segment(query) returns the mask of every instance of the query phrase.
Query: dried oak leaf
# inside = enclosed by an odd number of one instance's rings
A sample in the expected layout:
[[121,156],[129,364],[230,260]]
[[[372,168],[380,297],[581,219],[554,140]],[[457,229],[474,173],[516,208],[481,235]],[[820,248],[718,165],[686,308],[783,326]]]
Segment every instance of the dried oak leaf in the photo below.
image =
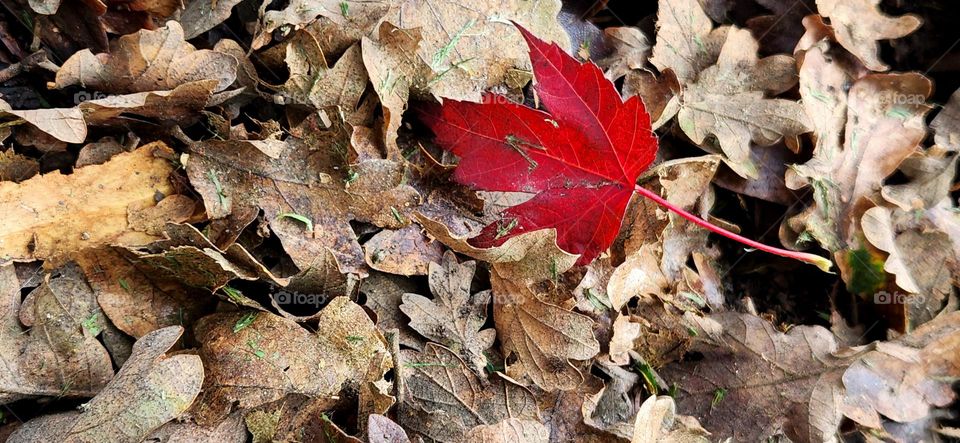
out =
[[505,279],[494,269],[491,273],[491,284],[494,295],[494,320],[505,356],[515,354],[518,360],[517,366],[508,368],[508,374],[526,375],[538,386],[546,390],[571,390],[583,381],[583,375],[569,360],[588,360],[599,354],[600,346],[593,333],[594,321],[589,317],[540,300],[527,284]]
[[443,251],[441,243],[432,241],[423,234],[418,226],[413,224],[398,230],[384,230],[376,234],[363,244],[366,263],[372,268],[378,271],[407,276],[416,275],[427,275],[431,262],[439,262],[443,256]]
[[214,92],[221,91],[231,85],[236,78],[238,61],[231,55],[210,50],[198,50],[184,39],[183,29],[177,21],[169,21],[166,26],[155,30],[143,30],[120,37],[110,52],[95,55],[88,49],[76,53],[63,64],[56,77],[56,88],[62,88],[72,85],[78,85],[111,94],[122,94],[174,89],[183,84],[204,80],[217,80]]
[[886,71],[890,68],[879,59],[878,41],[903,37],[913,32],[921,26],[923,20],[911,14],[891,18],[879,9],[880,0],[816,0],[817,8],[821,15],[830,19],[830,24],[834,30],[838,42],[866,65],[866,67],[874,71]]
[[845,366],[843,360],[833,355],[837,350],[835,339],[829,331],[819,326],[795,326],[785,334],[763,319],[745,314],[721,313],[704,321],[698,332],[699,340],[691,350],[703,354],[703,360],[671,364],[660,370],[660,375],[680,388],[676,398],[680,410],[702,419],[704,426],[721,439],[732,437],[735,441],[761,441],[768,437],[784,433],[794,442],[829,441],[837,430],[842,415],[843,391],[840,381]]
[[92,126],[125,127],[130,123],[129,115],[134,115],[166,124],[173,123],[187,123],[197,120],[201,111],[215,101],[213,94],[217,85],[217,80],[200,80],[179,85],[170,90],[156,91],[119,95],[111,95],[104,98],[85,101],[78,106],[87,124]]
[[540,419],[535,398],[530,392],[510,379],[499,374],[494,375],[492,379],[480,379],[452,350],[430,342],[422,352],[401,350],[402,375],[406,386],[406,397],[399,410],[399,423],[409,432],[418,434],[429,440],[441,442],[472,441],[465,438],[476,426],[492,426],[509,419],[529,420],[539,423]]
[[[348,164],[349,142],[339,129],[315,129],[310,139],[287,137],[287,146],[278,158],[271,158],[249,144],[235,141],[204,141],[192,145],[187,171],[190,181],[203,198],[207,212],[212,219],[219,219],[252,207],[262,209],[271,229],[278,235],[285,250],[301,270],[325,267],[333,261],[341,272],[365,275],[364,253],[350,225],[351,220],[373,223],[381,227],[398,228],[409,224],[409,211],[419,203],[419,193],[404,183],[404,165],[390,160],[370,159]],[[296,131],[309,131],[302,127]]]
[[751,142],[761,145],[770,145],[783,138],[792,146],[797,146],[797,136],[810,131],[803,105],[792,100],[769,98],[792,88],[796,83],[796,70],[794,58],[786,55],[777,55],[759,59],[757,55],[758,44],[749,31],[735,27],[729,30],[716,64],[701,71],[697,80],[683,89],[677,120],[682,130],[697,144],[703,146],[709,134],[716,137],[730,167],[741,176],[756,179],[759,175],[758,167],[750,157]]
[[103,390],[83,407],[82,411],[43,416],[26,423],[11,436],[10,442],[60,441],[67,443],[107,441],[122,443],[133,443],[142,441],[156,429],[179,416],[189,408],[199,393],[204,377],[204,370],[199,356],[186,354],[164,355],[177,342],[183,331],[182,327],[172,326],[149,333],[135,343],[132,354],[117,374]]
[[[40,286],[32,291],[21,306],[21,283],[12,264],[0,267],[0,294],[3,314],[0,338],[0,361],[6,369],[0,373],[0,403],[4,404],[21,399],[39,396],[93,397],[113,376],[113,366],[105,348],[97,341],[95,333],[103,321],[102,314],[97,307],[92,292],[80,276],[73,274],[52,278],[48,275]],[[25,331],[21,324],[21,318],[29,329]]]
[[170,161],[164,158],[172,155],[172,151],[160,141],[127,153],[118,155],[105,164],[79,168],[69,175],[56,172],[32,178],[18,184],[9,182],[0,183],[0,210],[8,220],[18,221],[0,225],[0,262],[54,258],[78,250],[111,244],[140,245],[156,240],[157,236],[135,229],[135,220],[129,219],[129,210],[156,206],[156,195],[170,195],[175,191],[167,177],[174,171]]
[[658,10],[656,41],[649,61],[662,72],[667,69],[672,70],[683,85],[694,81],[702,70],[715,63],[726,38],[727,27],[713,29],[713,24],[698,0],[662,1]]
[[243,312],[215,314],[200,320],[196,327],[196,336],[201,345],[199,352],[209,373],[205,384],[203,402],[197,412],[198,424],[214,423],[228,415],[235,401],[241,411],[280,399],[291,392],[323,398],[335,397],[344,387],[380,379],[392,363],[385,341],[363,309],[345,297],[337,297],[320,312],[316,334],[312,333],[290,320],[265,312]]
[[87,133],[87,128],[82,111],[77,108],[62,108],[14,110],[6,101],[0,99],[0,116],[11,116],[21,119],[31,126],[56,139],[68,143],[81,143],[85,140]]
[[399,308],[411,319],[409,326],[428,339],[446,346],[458,354],[478,376],[484,376],[487,360],[483,352],[493,345],[496,335],[496,329],[481,329],[487,320],[487,311],[491,298],[491,292],[487,290],[471,295],[470,289],[477,263],[472,261],[459,264],[454,253],[449,251],[443,257],[440,263],[431,263],[429,267],[429,285],[434,299],[411,293],[404,294],[403,301]]
[[791,189],[812,186],[814,203],[799,215],[789,219],[781,229],[785,244],[795,243],[789,237],[803,234],[817,241],[826,249],[834,253],[842,268],[847,260],[841,250],[856,249],[860,218],[864,209],[863,201],[880,191],[883,181],[895,172],[901,163],[916,151],[926,135],[925,115],[932,108],[925,103],[932,86],[930,80],[917,73],[891,74],[871,74],[855,79],[840,63],[837,57],[827,55],[822,44],[806,51],[800,71],[800,91],[804,105],[816,131],[816,145],[812,159],[805,164],[795,165],[787,171],[786,182]]

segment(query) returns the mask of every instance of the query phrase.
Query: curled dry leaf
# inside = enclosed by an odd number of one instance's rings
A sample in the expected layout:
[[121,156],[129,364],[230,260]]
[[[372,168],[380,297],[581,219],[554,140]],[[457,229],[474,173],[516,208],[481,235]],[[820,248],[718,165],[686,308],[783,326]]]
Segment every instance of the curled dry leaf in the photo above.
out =
[[816,0],[817,8],[821,15],[830,19],[830,24],[836,34],[837,41],[873,71],[886,71],[890,68],[879,59],[878,41],[904,37],[919,28],[922,23],[919,17],[912,15],[893,17],[887,15],[879,9],[880,0]]
[[0,226],[0,261],[18,260],[49,259],[83,249],[111,244],[141,245],[157,239],[156,235],[136,230],[127,211],[155,206],[157,195],[171,195],[174,191],[168,177],[173,171],[173,167],[165,157],[172,155],[171,150],[160,141],[127,153],[118,155],[105,164],[80,168],[68,176],[56,172],[32,178],[18,184],[7,182],[0,183],[0,212],[18,223],[5,223]]
[[171,90],[183,84],[204,80],[216,80],[215,92],[222,91],[236,80],[238,61],[231,55],[210,50],[198,50],[184,39],[183,29],[177,21],[170,21],[163,27],[156,30],[146,30],[120,37],[112,52],[95,55],[89,50],[80,51],[66,61],[57,73],[56,88],[62,88],[72,85],[79,85],[106,93],[117,94],[136,93],[161,90]]
[[77,106],[83,113],[85,121],[91,126],[112,127],[128,125],[130,114],[145,118],[168,122],[191,122],[196,120],[198,113],[211,103],[214,91],[217,86],[217,80],[200,80],[179,85],[170,90],[156,91],[119,95],[113,95],[98,99],[85,101]]
[[199,353],[209,372],[197,418],[201,424],[214,423],[228,415],[235,401],[241,411],[280,399],[287,394],[296,393],[328,398],[336,395],[346,386],[380,379],[391,364],[385,341],[363,309],[345,297],[337,297],[320,312],[316,334],[311,333],[294,322],[266,312],[244,312],[215,314],[200,320],[196,328],[196,335],[201,344]]
[[72,443],[79,442],[108,441],[137,443],[141,441],[162,425],[178,417],[189,408],[199,393],[204,377],[204,370],[199,356],[186,354],[164,355],[177,342],[183,331],[183,327],[173,326],[152,332],[137,341],[133,348],[133,353],[110,383],[93,399],[84,405],[81,412],[69,412],[57,415],[44,416],[29,422],[15,432],[8,442],[60,441]]
[[491,380],[481,379],[452,351],[442,346],[431,343],[421,352],[401,350],[401,361],[407,392],[406,401],[400,405],[399,422],[406,429],[431,440],[445,442],[462,441],[476,426],[492,426],[508,419],[531,420],[539,423],[540,419],[535,399],[529,391],[502,375],[495,375]]
[[406,276],[415,275],[426,275],[431,263],[440,261],[443,256],[443,251],[440,243],[428,239],[417,225],[412,225],[396,230],[384,230],[376,234],[363,245],[365,252],[366,263],[372,268],[379,271]]
[[[29,303],[21,304],[21,285],[13,265],[0,266],[0,300],[3,316],[0,337],[0,360],[6,369],[0,373],[0,403],[4,404],[33,396],[69,396],[92,397],[114,376],[110,357],[95,336],[103,322],[102,315],[96,306],[92,292],[80,276],[74,275],[52,278],[47,277],[42,284],[28,295]],[[82,326],[81,322],[90,318],[89,329]],[[21,324],[21,318],[31,329],[25,331]]]
[[492,297],[489,290],[471,295],[470,287],[476,267],[476,262],[471,261],[459,264],[454,253],[448,251],[443,257],[441,263],[430,263],[429,283],[434,299],[411,293],[404,294],[400,309],[411,319],[409,326],[425,337],[435,342],[443,344],[458,354],[478,376],[484,376],[487,362],[484,352],[493,345],[496,335],[496,329],[481,329],[486,322],[488,306]]

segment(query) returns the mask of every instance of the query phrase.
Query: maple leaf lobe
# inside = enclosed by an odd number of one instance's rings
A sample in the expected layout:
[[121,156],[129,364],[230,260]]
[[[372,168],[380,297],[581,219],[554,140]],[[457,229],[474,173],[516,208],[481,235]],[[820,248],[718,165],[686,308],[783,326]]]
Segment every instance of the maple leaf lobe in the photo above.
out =
[[550,228],[557,229],[557,245],[568,252],[582,255],[577,264],[587,264],[611,245],[617,235],[637,178],[655,159],[657,142],[642,101],[637,96],[623,101],[613,85],[593,63],[580,63],[557,45],[545,43],[520,26],[515,24],[527,41],[536,82],[535,88],[547,112],[512,103],[502,96],[487,93],[482,104],[445,99],[442,107],[427,110],[421,114],[434,132],[439,145],[459,156],[461,160],[453,176],[455,181],[481,190],[532,193],[533,199],[502,212],[500,220],[487,226],[469,242],[478,247],[496,246],[521,233]]

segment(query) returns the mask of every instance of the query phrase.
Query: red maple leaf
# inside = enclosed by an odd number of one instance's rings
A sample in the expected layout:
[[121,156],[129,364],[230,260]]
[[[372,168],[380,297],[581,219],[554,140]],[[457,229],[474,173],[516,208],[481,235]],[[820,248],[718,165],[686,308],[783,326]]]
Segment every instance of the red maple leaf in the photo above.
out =
[[615,87],[595,64],[578,62],[557,45],[544,42],[517,24],[529,47],[537,95],[549,113],[511,102],[503,96],[486,94],[483,103],[444,100],[442,107],[422,113],[424,119],[434,132],[438,145],[461,157],[453,176],[457,182],[482,190],[534,193],[533,198],[502,213],[500,220],[485,227],[470,243],[478,247],[496,246],[521,233],[549,228],[556,229],[558,247],[580,256],[578,264],[587,264],[610,246],[618,234],[627,205],[634,192],[650,198],[694,223],[751,247],[828,267],[831,263],[822,257],[769,247],[724,230],[672,205],[660,196],[636,185],[637,178],[654,160],[659,145],[640,97],[634,96],[624,102]]

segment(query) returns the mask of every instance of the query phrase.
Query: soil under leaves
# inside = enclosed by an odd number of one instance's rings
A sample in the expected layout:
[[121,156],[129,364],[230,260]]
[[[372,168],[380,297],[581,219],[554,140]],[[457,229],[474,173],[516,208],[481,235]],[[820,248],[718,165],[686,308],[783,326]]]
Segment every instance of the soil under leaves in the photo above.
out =
[[[960,138],[960,8],[949,1],[853,0],[661,0],[657,2],[550,0],[214,1],[0,0],[0,362],[0,438],[10,441],[410,442],[953,441],[960,437],[955,381],[960,377],[960,213],[956,172]],[[503,174],[471,177],[485,191],[458,184],[458,157],[445,150],[452,135],[429,130],[443,103],[491,101],[551,109],[542,125],[558,128],[593,108],[586,102],[565,109],[539,91],[525,40],[512,21],[601,71],[572,89],[613,85],[624,101],[641,98],[660,149],[637,183],[683,210],[751,239],[831,258],[836,273],[742,247],[634,194],[613,241],[580,235],[605,248],[586,258],[563,249],[576,226],[514,232],[504,213],[538,198],[520,186],[497,185]],[[604,201],[573,208],[537,206],[600,222]],[[481,116],[515,135],[531,125],[491,111]],[[619,133],[624,123],[622,118],[611,118],[604,134]],[[517,153],[533,148],[508,137]]]

